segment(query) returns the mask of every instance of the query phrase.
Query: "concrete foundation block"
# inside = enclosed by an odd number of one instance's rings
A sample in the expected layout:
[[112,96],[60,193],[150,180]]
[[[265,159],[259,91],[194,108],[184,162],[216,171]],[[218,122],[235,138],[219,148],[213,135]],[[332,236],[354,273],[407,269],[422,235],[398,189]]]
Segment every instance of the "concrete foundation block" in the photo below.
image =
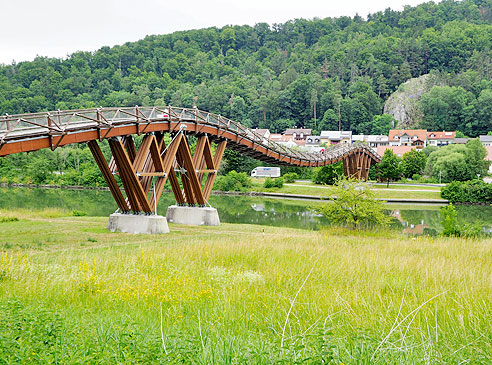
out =
[[112,232],[120,232],[138,234],[154,234],[169,233],[169,229],[167,221],[165,217],[157,215],[139,215],[115,213],[110,215],[107,228]]
[[190,207],[173,205],[168,207],[166,217],[169,222],[173,223],[189,225],[200,225],[219,226],[220,224],[219,216],[217,211],[215,208],[207,207]]

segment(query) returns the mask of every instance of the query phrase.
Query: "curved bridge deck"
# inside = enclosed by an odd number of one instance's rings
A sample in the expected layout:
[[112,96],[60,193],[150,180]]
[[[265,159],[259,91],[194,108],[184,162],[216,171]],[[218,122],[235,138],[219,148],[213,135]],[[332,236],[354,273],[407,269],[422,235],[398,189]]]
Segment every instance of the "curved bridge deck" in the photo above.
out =
[[274,164],[283,165],[312,167],[328,165],[342,160],[356,153],[366,155],[372,163],[380,162],[380,156],[364,144],[339,145],[325,149],[325,153],[308,153],[284,146],[264,138],[260,135],[236,122],[216,114],[193,109],[167,106],[169,107],[141,107],[103,108],[49,112],[15,115],[5,115],[0,121],[0,157],[15,153],[33,151],[45,148],[55,148],[74,143],[82,143],[122,136],[146,134],[152,132],[175,133],[181,131],[194,135],[208,135],[211,141],[227,141],[227,148],[238,151],[259,160]]

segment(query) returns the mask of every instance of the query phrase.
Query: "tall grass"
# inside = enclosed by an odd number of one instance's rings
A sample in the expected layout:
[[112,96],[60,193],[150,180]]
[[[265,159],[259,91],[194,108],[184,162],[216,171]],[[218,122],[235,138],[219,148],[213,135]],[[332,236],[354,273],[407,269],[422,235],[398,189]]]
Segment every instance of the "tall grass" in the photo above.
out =
[[25,213],[19,222],[2,222],[0,244],[10,242],[9,248],[3,248],[0,265],[0,362],[168,362],[202,363],[339,362],[346,363],[453,362],[491,362],[492,325],[490,319],[492,308],[492,241],[428,238],[408,238],[395,234],[365,234],[336,230],[318,232],[268,227],[263,239],[261,226],[224,224],[220,227],[188,227],[172,225],[170,235],[138,236],[105,232],[105,219],[90,217],[45,218]]

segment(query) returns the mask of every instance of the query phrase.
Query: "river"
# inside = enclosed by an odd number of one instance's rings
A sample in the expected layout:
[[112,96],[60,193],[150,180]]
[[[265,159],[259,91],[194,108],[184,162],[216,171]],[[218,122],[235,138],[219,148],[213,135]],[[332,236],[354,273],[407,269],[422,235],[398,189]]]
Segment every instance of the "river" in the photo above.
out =
[[[220,195],[212,195],[209,202],[213,207],[217,208],[221,222],[228,223],[237,223],[309,229],[318,229],[329,224],[327,219],[313,212],[313,208],[325,203],[287,199],[276,199],[260,197]],[[29,188],[0,188],[0,209],[15,209],[42,210],[48,208],[62,209],[71,212],[75,210],[91,216],[108,216],[116,210],[116,205],[109,191]],[[408,234],[436,234],[441,231],[439,207],[435,205],[403,204],[387,204],[388,211],[394,218],[393,226],[398,227]],[[486,230],[492,230],[492,206],[457,206],[458,218],[461,223],[468,223],[481,222]],[[175,203],[173,193],[164,193],[159,203],[158,214],[165,215],[168,206]]]

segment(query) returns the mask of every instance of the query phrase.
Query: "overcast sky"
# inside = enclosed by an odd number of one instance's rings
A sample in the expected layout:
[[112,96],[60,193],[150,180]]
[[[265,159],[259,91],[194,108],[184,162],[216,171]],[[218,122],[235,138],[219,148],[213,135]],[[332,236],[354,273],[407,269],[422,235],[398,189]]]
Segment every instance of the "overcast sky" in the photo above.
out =
[[36,55],[56,57],[65,57],[76,50],[93,51],[103,46],[110,46],[140,39],[151,34],[164,34],[179,30],[195,29],[212,26],[254,24],[259,22],[278,23],[297,18],[320,18],[359,14],[364,17],[369,13],[373,13],[389,7],[396,10],[402,10],[404,5],[416,5],[425,1],[421,0],[347,0],[341,1],[317,0],[171,0],[0,0],[0,63],[9,64],[14,61],[32,60]]

